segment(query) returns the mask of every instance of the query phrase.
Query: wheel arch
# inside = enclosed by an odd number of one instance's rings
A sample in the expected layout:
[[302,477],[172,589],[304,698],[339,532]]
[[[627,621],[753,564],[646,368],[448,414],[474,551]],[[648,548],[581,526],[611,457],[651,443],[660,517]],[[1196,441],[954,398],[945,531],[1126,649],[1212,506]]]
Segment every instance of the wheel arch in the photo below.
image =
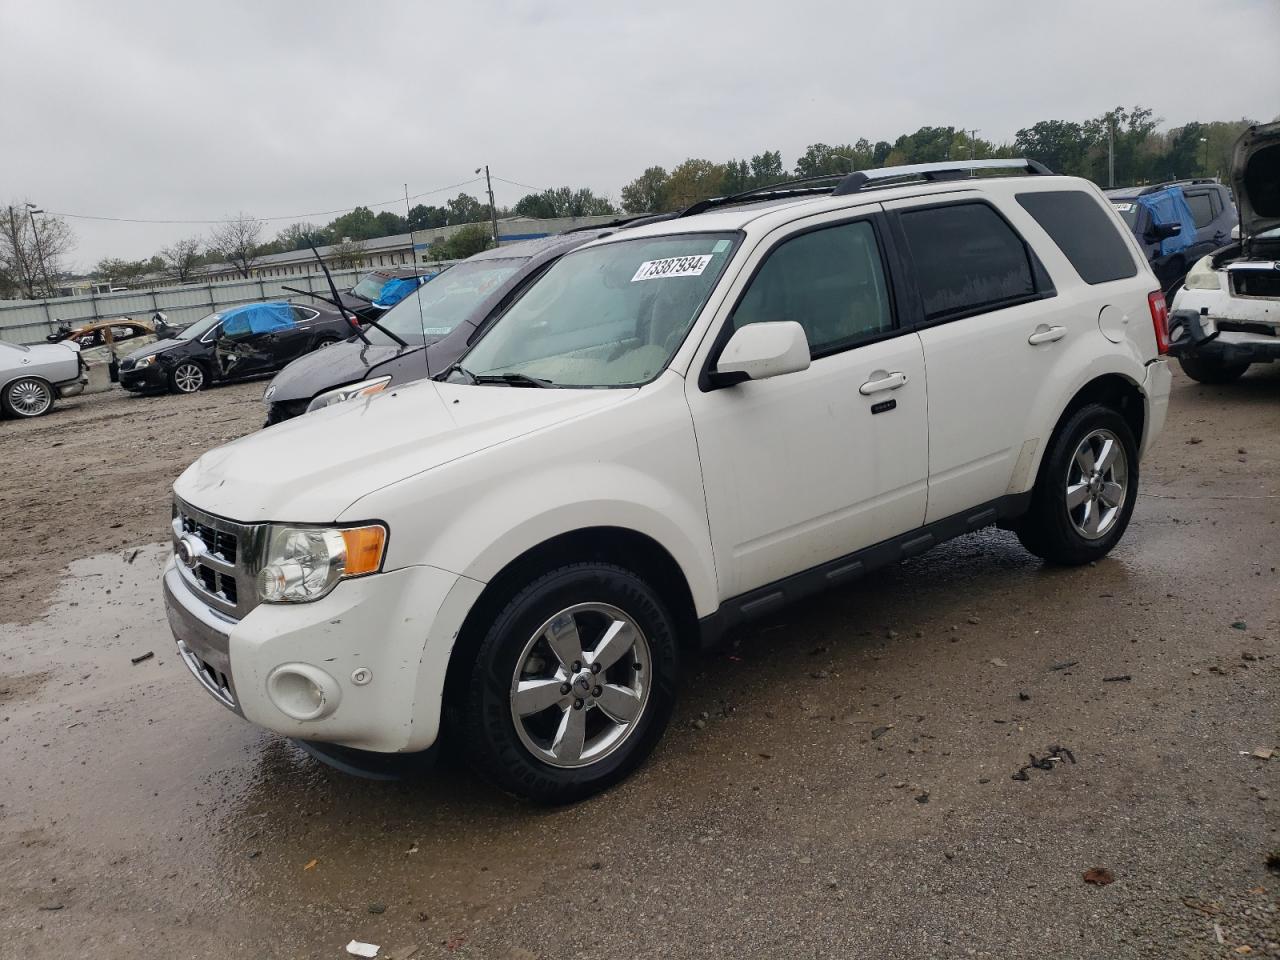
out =
[[53,382],[43,375],[36,373],[17,372],[17,374],[7,379],[0,386],[0,413],[9,411],[8,390],[16,383],[22,380],[34,380],[44,384],[50,393],[50,407],[44,412],[48,413],[53,407],[59,398],[59,391]]
[[1060,411],[1049,434],[1040,445],[1033,469],[1027,473],[1026,490],[1032,489],[1039,475],[1045,456],[1067,420],[1078,410],[1091,403],[1100,403],[1114,409],[1123,417],[1133,433],[1136,447],[1141,450],[1146,424],[1146,398],[1139,384],[1126,374],[1112,371],[1097,375],[1076,389]]
[[595,562],[612,564],[631,571],[653,586],[667,604],[682,645],[695,645],[698,638],[698,619],[692,590],[683,570],[673,555],[653,537],[626,527],[593,526],[580,528],[554,536],[526,550],[508,562],[488,582],[466,616],[450,655],[444,690],[445,704],[451,702],[453,693],[466,681],[468,667],[488,625],[515,592],[542,573],[570,563]]

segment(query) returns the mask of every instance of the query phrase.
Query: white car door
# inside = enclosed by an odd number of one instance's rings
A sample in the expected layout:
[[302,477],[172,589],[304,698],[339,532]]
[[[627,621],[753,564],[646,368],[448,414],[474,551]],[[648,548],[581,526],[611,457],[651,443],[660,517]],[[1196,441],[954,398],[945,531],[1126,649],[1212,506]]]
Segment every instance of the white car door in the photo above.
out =
[[[918,527],[924,518],[927,474],[927,415],[922,344],[917,334],[899,328],[883,251],[883,223],[877,206],[875,213],[827,215],[787,225],[761,243],[739,273],[694,364],[686,388],[699,450],[721,598],[736,596]],[[807,370],[715,389],[706,375],[732,331],[748,323],[784,320],[798,321],[808,336],[813,361]]]
[[1052,425],[1031,424],[1031,413],[1042,390],[1060,388],[1055,382],[1063,352],[1079,337],[1098,331],[1097,309],[1081,309],[1078,302],[1056,297],[1048,273],[1022,236],[990,202],[972,195],[959,199],[922,198],[885,203],[885,208],[897,222],[919,295],[916,307],[927,370],[929,401],[929,482],[927,522],[931,523],[999,498],[1008,493],[1016,469],[1028,469]]

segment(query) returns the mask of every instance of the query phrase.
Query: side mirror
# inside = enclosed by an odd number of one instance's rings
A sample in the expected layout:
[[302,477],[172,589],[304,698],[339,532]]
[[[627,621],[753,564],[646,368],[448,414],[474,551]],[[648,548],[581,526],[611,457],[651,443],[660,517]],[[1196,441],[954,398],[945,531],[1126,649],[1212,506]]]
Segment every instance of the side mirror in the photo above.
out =
[[810,349],[804,329],[795,320],[749,324],[737,330],[726,345],[717,363],[713,381],[714,385],[729,385],[747,380],[760,380],[805,370],[810,366]]
[[1181,235],[1181,225],[1177,223],[1160,223],[1151,225],[1147,233],[1150,242],[1155,242]]

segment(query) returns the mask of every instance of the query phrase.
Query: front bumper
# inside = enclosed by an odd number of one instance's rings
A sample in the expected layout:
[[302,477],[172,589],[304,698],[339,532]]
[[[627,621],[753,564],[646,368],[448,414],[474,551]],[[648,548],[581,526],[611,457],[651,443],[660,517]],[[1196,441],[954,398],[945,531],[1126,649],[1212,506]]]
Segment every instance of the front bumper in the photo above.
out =
[[122,369],[119,374],[119,381],[122,387],[135,392],[167,388],[167,376],[166,372],[159,363],[154,363],[147,366],[126,371]]
[[[1183,287],[1175,296],[1170,315],[1170,326],[1176,337],[1170,345],[1170,354],[1175,357],[1201,359],[1220,365],[1280,361],[1280,299],[1238,296],[1226,289],[1204,290]],[[1223,285],[1229,282],[1224,276]]]
[[[164,573],[164,596],[170,624],[185,664],[208,693],[252,723],[287,737],[382,753],[417,752],[434,745],[439,732],[445,674],[453,644],[467,614],[484,584],[433,567],[417,566],[345,581],[318,602],[299,604],[259,604],[239,621],[211,608],[189,588],[173,560]],[[284,710],[291,704],[282,697],[281,673],[320,677],[325,692],[320,715],[312,719],[296,719]]]

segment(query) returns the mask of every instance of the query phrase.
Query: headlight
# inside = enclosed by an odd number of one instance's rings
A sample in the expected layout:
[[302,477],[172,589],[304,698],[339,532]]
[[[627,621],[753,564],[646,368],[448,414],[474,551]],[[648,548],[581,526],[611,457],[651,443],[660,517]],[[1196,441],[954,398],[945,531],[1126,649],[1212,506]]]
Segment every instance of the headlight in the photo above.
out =
[[274,603],[307,602],[319,599],[332,590],[339,580],[375,572],[381,567],[387,532],[381,524],[351,528],[294,527],[280,525],[270,527],[263,566],[257,577],[258,594],[263,601]]
[[1185,286],[1190,289],[1214,290],[1221,289],[1221,280],[1218,271],[1213,268],[1211,255],[1207,255],[1196,262],[1185,278]]
[[145,367],[151,365],[156,362],[158,356],[153,354],[140,358],[135,361],[135,369]]
[[390,382],[392,376],[388,375],[382,377],[368,380],[334,389],[318,395],[308,405],[306,412],[310,412],[351,399],[359,397],[370,396],[384,390]]

